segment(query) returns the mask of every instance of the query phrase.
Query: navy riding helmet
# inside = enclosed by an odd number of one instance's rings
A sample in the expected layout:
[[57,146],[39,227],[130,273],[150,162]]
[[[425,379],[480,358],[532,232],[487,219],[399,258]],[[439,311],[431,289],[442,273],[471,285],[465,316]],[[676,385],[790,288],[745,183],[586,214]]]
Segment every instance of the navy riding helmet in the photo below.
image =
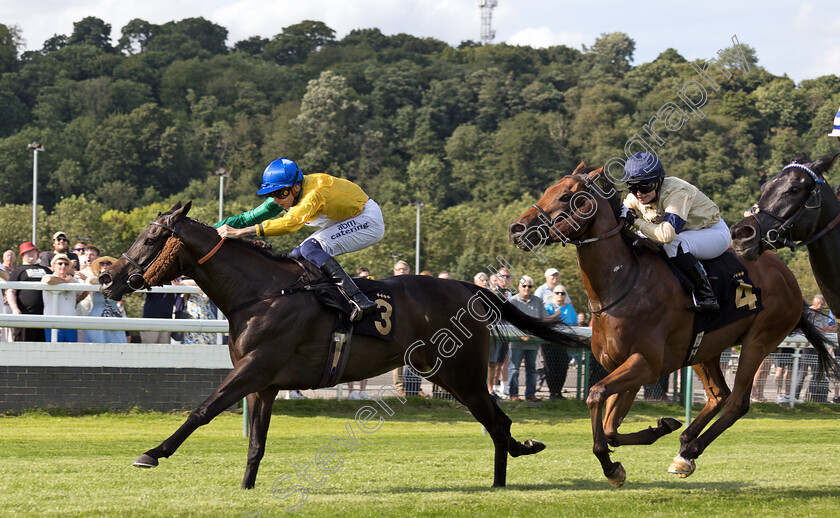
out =
[[637,152],[628,159],[623,170],[624,175],[622,181],[626,183],[633,183],[665,178],[665,173],[664,168],[656,155],[648,152]]

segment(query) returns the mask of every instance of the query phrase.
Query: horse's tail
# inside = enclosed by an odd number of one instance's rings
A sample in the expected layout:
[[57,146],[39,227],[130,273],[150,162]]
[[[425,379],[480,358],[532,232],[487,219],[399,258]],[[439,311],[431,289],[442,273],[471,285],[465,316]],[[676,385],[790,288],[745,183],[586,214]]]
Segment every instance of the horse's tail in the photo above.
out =
[[483,303],[491,305],[497,310],[501,320],[508,322],[517,328],[552,343],[565,348],[578,348],[591,349],[589,338],[579,336],[569,325],[563,323],[556,319],[543,319],[532,317],[524,313],[513,304],[487,289],[465,281],[459,281],[466,287],[475,294],[473,298],[478,297]]
[[829,351],[833,346],[833,343],[826,337],[825,333],[818,329],[811,319],[812,310],[803,302],[803,312],[797,327],[800,330],[817,353],[820,370],[833,380],[840,380],[840,365],[831,355]]

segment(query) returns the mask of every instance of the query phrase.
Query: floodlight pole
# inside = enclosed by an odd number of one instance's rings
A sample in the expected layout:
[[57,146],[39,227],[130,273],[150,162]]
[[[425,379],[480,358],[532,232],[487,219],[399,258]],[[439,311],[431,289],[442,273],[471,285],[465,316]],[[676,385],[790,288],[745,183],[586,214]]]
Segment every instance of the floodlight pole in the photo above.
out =
[[416,201],[411,203],[411,205],[416,206],[417,210],[416,215],[416,248],[415,265],[415,269],[414,273],[419,276],[420,270],[420,221],[421,207],[425,206],[424,202]]
[[39,142],[33,142],[27,145],[27,148],[32,149],[34,157],[33,164],[33,201],[32,224],[32,240],[31,242],[37,246],[37,182],[38,160],[38,152],[43,152],[44,148]]

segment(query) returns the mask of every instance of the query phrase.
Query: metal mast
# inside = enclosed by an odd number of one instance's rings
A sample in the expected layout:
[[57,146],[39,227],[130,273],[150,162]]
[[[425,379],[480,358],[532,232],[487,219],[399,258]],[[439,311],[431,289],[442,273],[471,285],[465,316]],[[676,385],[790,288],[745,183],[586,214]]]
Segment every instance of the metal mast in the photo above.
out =
[[492,16],[492,11],[498,4],[498,0],[479,0],[479,6],[481,10],[481,31],[480,40],[481,44],[491,44],[495,37],[495,31],[491,28]]

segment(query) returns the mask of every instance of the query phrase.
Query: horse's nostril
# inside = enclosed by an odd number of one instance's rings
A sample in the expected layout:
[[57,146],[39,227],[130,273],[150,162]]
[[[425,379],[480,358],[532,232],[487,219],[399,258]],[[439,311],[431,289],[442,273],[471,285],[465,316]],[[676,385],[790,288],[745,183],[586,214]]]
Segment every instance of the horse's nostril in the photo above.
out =
[[742,239],[746,239],[750,238],[755,235],[755,230],[748,226],[744,226],[737,230],[738,237]]
[[517,223],[512,223],[509,228],[509,233],[512,234],[519,234],[525,230],[525,229],[524,225]]

